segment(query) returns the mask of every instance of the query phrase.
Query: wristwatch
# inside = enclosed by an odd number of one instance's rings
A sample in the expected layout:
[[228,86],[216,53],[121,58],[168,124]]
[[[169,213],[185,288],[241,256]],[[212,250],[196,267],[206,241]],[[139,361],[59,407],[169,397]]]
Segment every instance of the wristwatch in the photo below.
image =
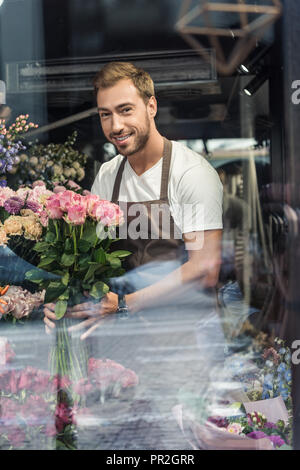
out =
[[125,295],[121,294],[118,294],[118,307],[116,311],[116,315],[117,314],[119,318],[125,319],[129,317],[129,309],[126,303],[125,299]]

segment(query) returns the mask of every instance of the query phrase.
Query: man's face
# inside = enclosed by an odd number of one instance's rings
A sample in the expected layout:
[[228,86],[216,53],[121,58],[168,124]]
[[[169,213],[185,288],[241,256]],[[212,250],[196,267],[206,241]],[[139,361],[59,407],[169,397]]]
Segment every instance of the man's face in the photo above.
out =
[[134,154],[143,149],[149,139],[151,123],[150,118],[153,114],[155,105],[155,98],[150,98],[149,103],[146,105],[133,83],[130,79],[122,79],[113,86],[108,88],[99,90],[97,96],[97,104],[101,123],[104,134],[107,139],[116,146],[119,153],[125,156],[129,156]]

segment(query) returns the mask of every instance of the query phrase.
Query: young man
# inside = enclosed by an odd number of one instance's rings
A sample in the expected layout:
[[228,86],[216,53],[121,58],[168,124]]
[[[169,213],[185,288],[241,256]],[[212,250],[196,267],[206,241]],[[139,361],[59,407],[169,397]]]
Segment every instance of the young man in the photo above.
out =
[[[181,264],[177,268],[155,283],[126,295],[123,300],[132,314],[143,309],[157,305],[166,304],[187,286],[196,283],[204,287],[214,287],[218,279],[221,256],[222,210],[222,185],[216,171],[203,157],[177,142],[167,140],[158,132],[155,122],[157,107],[153,82],[149,74],[129,63],[123,62],[111,62],[104,66],[96,76],[94,83],[101,125],[106,139],[115,145],[119,155],[102,165],[92,187],[92,192],[103,198],[120,204],[125,213],[126,235],[118,246],[133,253],[127,261],[127,268],[137,268],[152,261],[180,260]],[[89,318],[80,324],[80,328],[88,328],[81,339],[89,335],[99,324],[106,315],[116,312],[118,307],[118,295],[110,291],[101,302],[95,313],[95,306],[88,302],[75,307],[68,313],[77,318]],[[52,304],[45,307],[45,324],[53,329],[55,316]],[[184,243],[188,256],[185,262],[182,257]]]

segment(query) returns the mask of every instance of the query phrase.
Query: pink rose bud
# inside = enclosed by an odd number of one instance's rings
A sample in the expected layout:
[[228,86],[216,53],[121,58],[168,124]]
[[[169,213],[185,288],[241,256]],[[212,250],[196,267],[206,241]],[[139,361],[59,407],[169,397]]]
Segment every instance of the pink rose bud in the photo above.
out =
[[53,190],[54,193],[58,193],[61,192],[66,191],[66,188],[65,187],[60,185],[56,185]]

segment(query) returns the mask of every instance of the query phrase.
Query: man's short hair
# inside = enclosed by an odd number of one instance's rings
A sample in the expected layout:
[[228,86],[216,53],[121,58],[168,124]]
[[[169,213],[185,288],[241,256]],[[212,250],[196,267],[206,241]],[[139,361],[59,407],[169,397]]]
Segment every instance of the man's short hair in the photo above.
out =
[[155,96],[154,85],[153,81],[149,73],[142,69],[135,66],[131,63],[127,62],[121,62],[113,61],[115,62],[110,62],[104,65],[95,77],[93,82],[94,86],[94,89],[96,96],[100,88],[108,88],[113,86],[119,81],[123,79],[130,79],[143,99],[146,104],[151,96]]

